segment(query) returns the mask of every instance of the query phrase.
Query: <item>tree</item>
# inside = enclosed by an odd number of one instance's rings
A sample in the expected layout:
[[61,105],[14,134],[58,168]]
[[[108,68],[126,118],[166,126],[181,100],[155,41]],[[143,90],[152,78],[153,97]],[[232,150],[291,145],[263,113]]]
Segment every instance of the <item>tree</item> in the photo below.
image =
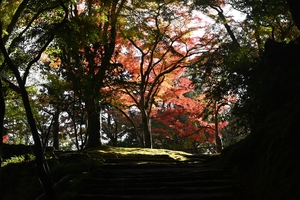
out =
[[[247,17],[244,22],[250,30],[254,30],[256,40],[252,39],[253,34],[249,34],[248,30],[243,41],[250,43],[254,41],[253,46],[256,50],[256,54],[249,54],[248,58],[256,61],[249,65],[249,69],[248,73],[240,73],[237,68],[236,74],[244,76],[240,83],[244,86],[238,104],[239,112],[234,114],[241,119],[244,119],[249,126],[250,134],[243,140],[222,152],[220,161],[228,162],[227,164],[236,166],[246,172],[251,172],[248,176],[251,180],[249,186],[253,188],[255,195],[254,199],[280,199],[287,198],[291,199],[299,197],[299,176],[297,174],[299,163],[299,158],[300,152],[298,147],[299,137],[299,128],[297,125],[297,117],[300,113],[299,100],[299,81],[298,77],[299,73],[299,31],[295,29],[297,24],[293,22],[286,1],[271,1],[232,1],[232,3],[236,2],[235,6],[247,12]],[[233,64],[240,66],[240,60],[236,60]],[[257,38],[262,42],[260,48],[258,45]],[[299,7],[293,7],[291,11],[294,9],[299,11]],[[293,188],[289,187],[293,184]],[[241,173],[242,176],[246,175]]]
[[[1,64],[1,70],[7,67],[11,70],[16,80],[22,99],[26,113],[27,118],[32,134],[35,145],[34,151],[36,158],[36,163],[39,177],[44,190],[47,197],[52,199],[54,198],[54,194],[49,176],[45,170],[46,169],[44,160],[42,147],[38,132],[25,85],[31,67],[39,60],[42,53],[52,41],[57,30],[66,22],[68,14],[68,10],[65,6],[62,1],[48,3],[43,1],[39,6],[34,5],[32,1],[25,0],[23,1],[12,4],[14,9],[10,10],[11,8],[7,1],[1,1],[1,7],[3,4],[3,10],[7,9],[11,16],[11,20],[5,20],[0,22],[0,30],[1,36],[0,47],[3,57],[3,61]],[[49,21],[43,21],[40,17],[55,8],[60,8],[64,11],[62,16],[52,22],[53,18],[49,19]],[[31,40],[36,41],[34,48],[28,51],[29,46],[21,46],[20,41],[25,43]],[[22,78],[20,71],[24,70],[23,76]],[[10,40],[10,44],[6,43]]]
[[[109,144],[113,146],[118,146],[118,143],[119,145],[121,139],[128,137],[129,132],[132,127],[131,121],[128,120],[128,116],[119,110],[109,105],[105,105],[102,111],[102,126],[101,133],[102,131],[102,136],[105,140],[109,140],[108,144]],[[121,141],[124,145],[125,143],[126,142],[122,141]],[[127,144],[128,146],[132,144]]]
[[88,138],[85,148],[93,148],[101,145],[100,138],[100,126],[99,117],[101,96],[100,95],[100,90],[106,77],[116,66],[111,63],[111,59],[115,49],[117,30],[119,21],[118,20],[125,3],[125,0],[120,0],[118,1],[83,1],[81,6],[76,4],[72,5],[72,14],[69,18],[70,23],[64,28],[65,32],[60,37],[58,41],[58,47],[61,51],[58,55],[61,60],[61,68],[64,72],[64,74],[68,81],[71,82],[74,94],[83,100],[87,114],[88,122],[88,126],[87,130]]
[[[51,132],[52,134],[47,136],[47,141],[52,137],[52,141],[53,147],[58,151],[60,147],[59,137],[60,138],[59,134],[61,127],[61,122],[60,117],[61,113],[67,111],[70,105],[74,104],[73,100],[70,96],[70,84],[66,83],[62,78],[58,69],[53,66],[53,63],[49,63],[48,60],[43,60],[44,64],[42,73],[47,81],[47,82],[42,84],[43,87],[39,90],[38,98],[38,102],[40,106],[40,115],[42,115],[46,118],[48,118],[48,122],[45,124],[49,124],[49,128],[48,132]],[[48,141],[43,142],[48,143]],[[50,66],[46,66],[49,64]]]
[[[192,35],[197,28],[189,25],[192,20],[190,15],[181,3],[171,2],[155,2],[147,3],[141,4],[137,3],[132,5],[127,12],[128,19],[130,23],[125,25],[121,28],[123,37],[122,45],[118,46],[116,60],[116,62],[121,63],[131,75],[131,80],[120,81],[121,85],[121,92],[131,98],[132,105],[138,108],[141,115],[143,128],[144,142],[144,146],[149,148],[152,147],[150,128],[150,120],[152,109],[155,103],[155,99],[162,87],[168,76],[172,77],[172,72],[179,73],[180,69],[189,66],[193,58],[203,50],[208,41],[199,39],[198,37]],[[179,6],[183,8],[181,11],[176,10]]]
[[[26,117],[26,113],[23,105],[22,104],[22,99],[19,94],[14,91],[9,91],[6,84],[4,84],[5,90],[7,90],[5,96],[5,102],[6,112],[3,126],[4,126],[6,133],[6,134],[10,136],[10,140],[8,141],[11,143],[18,144],[22,144],[29,145],[30,143],[30,139],[29,141],[30,135],[30,127],[27,121]],[[32,92],[31,89],[26,88],[29,93]],[[33,113],[34,117],[36,117],[35,112],[33,107]],[[32,102],[30,97],[29,96],[30,105],[32,105]]]
[[[199,59],[192,69],[194,83],[201,89],[205,88],[206,93],[208,97],[219,101],[229,94],[234,95],[238,95],[239,99],[232,109],[232,113],[240,124],[241,127],[245,127],[244,133],[248,133],[249,128],[257,125],[254,119],[258,120],[257,116],[264,117],[257,113],[256,106],[250,105],[250,101],[256,101],[258,107],[260,99],[257,92],[262,90],[258,89],[257,84],[257,77],[261,75],[261,60],[264,54],[264,46],[267,39],[283,41],[284,40],[291,40],[300,35],[291,22],[291,18],[287,10],[287,6],[285,1],[251,1],[226,1],[227,5],[222,1],[196,1],[196,8],[201,10],[218,23],[219,23],[214,30],[218,31],[219,42],[215,43],[211,51],[204,53]],[[244,15],[243,20],[236,21],[232,16],[224,14],[228,6],[238,11]]]
[[[212,144],[216,144],[217,150],[222,149],[222,144],[217,142],[220,140],[221,134],[220,130],[227,125],[227,122],[219,122],[219,115],[225,111],[221,110],[222,104],[214,104],[211,110],[211,102],[207,100],[204,94],[197,94],[194,87],[192,86],[191,81],[183,77],[177,77],[174,82],[172,87],[167,88],[160,96],[161,100],[154,111],[156,111],[152,118],[156,125],[152,125],[153,134],[158,135],[162,134],[161,140],[165,140],[174,141],[177,146],[181,148],[192,148],[196,150],[205,143]],[[216,111],[214,106],[218,106]],[[158,140],[160,144],[164,142]]]

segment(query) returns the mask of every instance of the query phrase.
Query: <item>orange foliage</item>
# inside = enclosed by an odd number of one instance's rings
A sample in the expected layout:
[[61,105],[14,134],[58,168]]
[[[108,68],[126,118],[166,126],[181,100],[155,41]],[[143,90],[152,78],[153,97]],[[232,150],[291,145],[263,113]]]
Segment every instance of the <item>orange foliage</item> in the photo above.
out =
[[[153,125],[152,128],[153,135],[159,135],[172,140],[174,136],[182,138],[188,138],[200,142],[206,142],[215,143],[215,138],[214,123],[209,123],[201,119],[204,110],[207,105],[204,101],[206,95],[200,95],[197,97],[188,97],[186,94],[194,89],[189,79],[185,78],[185,67],[189,66],[200,54],[208,48],[212,47],[211,43],[216,37],[206,30],[199,36],[196,32],[202,18],[193,16],[182,7],[182,9],[170,4],[168,8],[173,9],[173,14],[177,17],[174,21],[162,18],[162,10],[150,10],[154,8],[147,8],[147,15],[139,14],[138,18],[134,18],[136,13],[144,8],[134,9],[133,13],[128,13],[134,19],[129,26],[120,25],[119,36],[116,41],[115,52],[112,62],[122,64],[125,72],[130,75],[125,79],[120,80],[117,84],[111,84],[101,90],[110,94],[107,100],[113,105],[127,112],[133,106],[144,112],[154,121],[162,125],[162,127]],[[227,124],[219,122],[219,131]]]

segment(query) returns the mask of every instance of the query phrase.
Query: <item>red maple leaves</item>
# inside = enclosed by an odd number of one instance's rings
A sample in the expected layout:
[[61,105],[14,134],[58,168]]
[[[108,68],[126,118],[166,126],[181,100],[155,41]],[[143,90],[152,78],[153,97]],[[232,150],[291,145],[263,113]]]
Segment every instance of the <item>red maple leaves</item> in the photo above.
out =
[[[167,139],[177,143],[182,142],[182,146],[186,146],[188,145],[183,143],[194,142],[203,143],[207,142],[211,143],[215,143],[215,124],[212,122],[203,119],[204,111],[207,110],[209,105],[204,101],[205,95],[200,95],[192,97],[193,88],[190,83],[188,79],[182,77],[181,76],[173,87],[168,88],[162,97],[162,101],[156,109],[152,117],[155,122],[156,126],[152,126],[152,131],[154,135],[158,136],[157,142],[162,144],[161,140]],[[227,125],[227,122],[219,122],[218,125],[219,130],[220,130]]]

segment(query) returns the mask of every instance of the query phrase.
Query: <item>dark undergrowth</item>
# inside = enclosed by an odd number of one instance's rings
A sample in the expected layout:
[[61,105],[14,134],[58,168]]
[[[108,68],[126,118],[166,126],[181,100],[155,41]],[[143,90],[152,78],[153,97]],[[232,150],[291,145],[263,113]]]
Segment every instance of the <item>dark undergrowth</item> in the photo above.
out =
[[253,194],[255,194],[255,199],[271,199],[275,200],[292,199],[300,199],[300,129],[299,124],[300,102],[291,102],[279,110],[269,115],[269,117],[262,126],[257,128],[257,130],[238,143],[224,150],[215,165],[225,165],[238,166],[242,178],[246,187],[251,188]]

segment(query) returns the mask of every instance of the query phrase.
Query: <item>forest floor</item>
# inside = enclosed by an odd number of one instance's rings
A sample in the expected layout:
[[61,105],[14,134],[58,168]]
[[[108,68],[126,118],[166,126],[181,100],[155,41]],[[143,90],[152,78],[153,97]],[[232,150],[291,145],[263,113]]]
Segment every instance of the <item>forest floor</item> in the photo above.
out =
[[[56,152],[56,157],[48,160],[54,182],[57,182],[54,186],[58,194],[59,199],[81,200],[116,199],[144,200],[157,199],[161,200],[174,199],[200,199],[207,200],[212,199],[229,200],[240,199],[247,200],[254,199],[251,192],[244,183],[245,181],[237,167],[233,166],[216,166],[213,162],[219,155],[199,155],[189,154],[184,152],[159,149],[123,148],[106,147],[100,149],[87,151],[82,153],[72,152]],[[1,199],[19,199],[21,194],[22,199],[42,199],[43,195],[37,198],[42,192],[35,180],[32,166],[27,162],[26,168],[30,170],[25,173],[24,169],[25,163],[22,164],[22,174],[16,165],[7,165],[5,170],[13,176],[19,176],[15,178],[14,184],[10,183],[4,188],[4,194]],[[26,185],[26,181],[32,181],[31,186]],[[5,177],[9,177],[7,173]]]

